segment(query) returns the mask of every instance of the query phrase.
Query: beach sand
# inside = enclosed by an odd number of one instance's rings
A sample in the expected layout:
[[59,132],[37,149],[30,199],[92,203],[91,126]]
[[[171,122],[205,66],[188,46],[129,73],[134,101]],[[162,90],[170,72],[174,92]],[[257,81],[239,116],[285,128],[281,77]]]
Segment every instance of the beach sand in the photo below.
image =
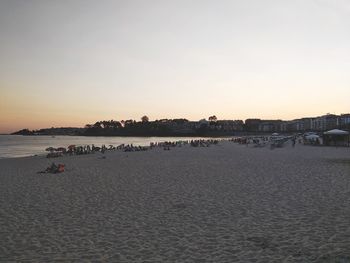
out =
[[[100,153],[82,156],[63,157],[50,160],[40,156],[34,157],[0,160],[0,262],[47,262],[243,262],[350,262],[350,148],[315,147],[298,145],[294,148],[288,146],[278,149],[248,147],[230,142],[222,142],[218,145],[205,148],[181,147],[165,151],[158,149],[142,152],[107,152],[103,160]],[[48,166],[51,161],[66,164],[66,171],[61,174],[36,174]]]

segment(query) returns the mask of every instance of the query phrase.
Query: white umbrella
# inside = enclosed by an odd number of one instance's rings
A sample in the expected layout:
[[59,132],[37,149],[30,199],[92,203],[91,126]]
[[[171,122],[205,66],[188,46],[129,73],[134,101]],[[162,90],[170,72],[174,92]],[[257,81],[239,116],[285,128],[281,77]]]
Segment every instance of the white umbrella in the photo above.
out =
[[324,134],[329,135],[348,135],[349,133],[349,132],[337,129],[335,129],[325,132],[324,133]]
[[305,135],[303,136],[316,135],[318,134],[315,132],[307,132],[303,134]]
[[305,135],[305,139],[309,140],[313,140],[318,139],[321,137],[315,134],[311,134],[306,136]]

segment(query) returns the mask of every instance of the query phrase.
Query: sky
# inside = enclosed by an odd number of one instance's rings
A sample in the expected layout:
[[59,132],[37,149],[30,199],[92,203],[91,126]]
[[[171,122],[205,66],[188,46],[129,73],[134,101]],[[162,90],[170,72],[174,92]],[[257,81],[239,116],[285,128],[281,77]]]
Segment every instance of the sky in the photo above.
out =
[[51,127],[74,126],[80,127],[101,120],[139,119],[145,114],[152,120],[163,118],[183,118],[198,120],[215,114],[220,119],[244,119],[252,117],[266,119],[289,119],[333,113],[338,114],[350,112],[350,2],[346,0],[219,0],[147,0],[103,1],[79,0],[0,0],[0,134],[24,128],[33,129]]

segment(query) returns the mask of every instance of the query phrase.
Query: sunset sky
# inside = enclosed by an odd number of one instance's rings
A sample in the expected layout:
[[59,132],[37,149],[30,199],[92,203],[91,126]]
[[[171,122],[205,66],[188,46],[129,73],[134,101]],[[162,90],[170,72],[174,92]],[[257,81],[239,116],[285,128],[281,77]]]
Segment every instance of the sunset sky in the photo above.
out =
[[145,114],[151,119],[185,117],[195,121],[214,114],[220,119],[245,119],[249,117],[289,119],[333,113],[337,114],[350,112],[350,0],[265,0],[229,0],[139,1],[41,0],[0,0],[0,133],[11,132],[23,128],[31,129],[58,126],[80,126],[100,120],[140,119]]

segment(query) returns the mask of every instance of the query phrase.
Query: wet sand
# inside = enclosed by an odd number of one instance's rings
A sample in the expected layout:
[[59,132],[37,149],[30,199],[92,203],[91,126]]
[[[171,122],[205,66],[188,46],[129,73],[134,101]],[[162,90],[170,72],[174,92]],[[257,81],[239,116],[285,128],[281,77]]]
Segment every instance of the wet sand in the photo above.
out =
[[62,174],[36,174],[44,169],[53,161],[42,157],[34,157],[0,160],[0,261],[41,262],[198,262],[333,262],[350,262],[350,148],[311,147],[298,145],[294,148],[288,146],[280,149],[254,148],[222,141],[218,146],[203,148],[181,147],[165,151],[158,149],[142,152],[106,152],[106,159],[101,159],[102,154],[55,158],[54,162],[66,164],[66,171]]

